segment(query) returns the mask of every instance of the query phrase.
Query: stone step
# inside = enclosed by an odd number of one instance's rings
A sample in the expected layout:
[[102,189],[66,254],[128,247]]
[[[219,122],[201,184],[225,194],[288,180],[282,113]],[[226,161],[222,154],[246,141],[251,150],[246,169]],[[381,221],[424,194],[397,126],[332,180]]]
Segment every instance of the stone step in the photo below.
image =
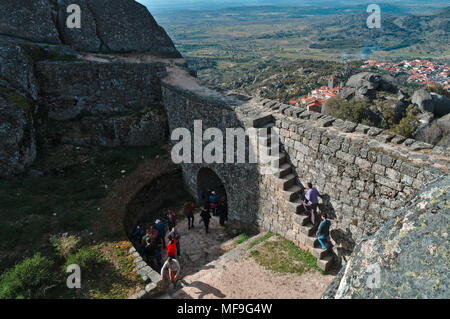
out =
[[280,154],[280,152],[279,145],[275,146],[267,146],[261,145],[259,149],[260,150],[260,154],[270,155],[271,156],[275,156],[279,154]]
[[283,190],[287,190],[291,188],[292,186],[296,185],[296,177],[294,174],[290,174],[278,179],[278,183],[280,183]]
[[276,171],[276,173],[274,175],[279,178],[283,178],[284,176],[288,175],[292,172],[292,168],[290,164],[286,163],[283,164],[279,166],[281,167]]
[[[298,199],[292,202],[288,202],[287,204],[289,208],[289,211],[293,212],[296,214],[295,218],[300,217],[306,217],[308,216],[298,215],[301,214],[303,211],[304,213],[304,208],[302,202]],[[297,224],[301,225],[303,224],[299,223]]]
[[277,158],[271,161],[271,163],[272,167],[276,167],[278,168],[285,163],[287,163],[287,158],[286,153],[279,153],[281,154],[277,155]]
[[259,139],[259,145],[264,146],[270,146],[271,144],[271,137],[269,136],[265,136],[263,137],[261,136],[257,139]]
[[293,202],[298,199],[298,197],[302,190],[298,185],[295,185],[283,191],[283,194],[285,198],[289,201]]
[[329,270],[333,264],[333,255],[331,254],[329,254],[325,256],[321,259],[318,259],[317,262],[318,267],[325,271]]
[[324,259],[326,256],[331,254],[330,249],[324,250],[321,248],[312,248],[314,249],[310,249],[311,254],[315,256],[318,260],[320,259]]
[[320,243],[318,241],[316,237],[308,236],[306,239],[306,243],[308,247],[313,248],[317,247],[318,245],[320,248]]
[[298,215],[298,214],[294,216],[294,222],[301,226],[303,226],[309,222],[310,222],[310,216],[304,215]]
[[260,128],[269,123],[273,122],[273,118],[272,114],[267,112],[262,114],[249,116],[244,121],[247,126],[251,127]]
[[307,221],[307,223],[305,220],[305,224],[301,226],[300,227],[300,231],[304,234],[308,236],[313,236],[314,234],[313,224],[311,222]]

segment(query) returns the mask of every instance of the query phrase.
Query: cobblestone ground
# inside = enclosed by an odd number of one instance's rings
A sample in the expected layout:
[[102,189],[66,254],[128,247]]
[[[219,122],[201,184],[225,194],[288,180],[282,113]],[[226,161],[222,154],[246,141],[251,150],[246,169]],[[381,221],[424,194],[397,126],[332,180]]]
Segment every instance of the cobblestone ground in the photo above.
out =
[[[209,233],[205,233],[205,228],[203,223],[199,223],[200,217],[198,212],[195,216],[194,228],[188,229],[187,219],[177,221],[176,227],[181,236],[180,241],[180,246],[181,256],[176,258],[180,262],[181,270],[181,276],[183,277],[198,271],[203,266],[216,259],[225,253],[225,249],[221,247],[223,243],[233,237],[237,234],[233,227],[227,224],[227,227],[222,227],[214,216],[211,220],[209,227]],[[163,249],[163,260],[167,259],[167,249]]]

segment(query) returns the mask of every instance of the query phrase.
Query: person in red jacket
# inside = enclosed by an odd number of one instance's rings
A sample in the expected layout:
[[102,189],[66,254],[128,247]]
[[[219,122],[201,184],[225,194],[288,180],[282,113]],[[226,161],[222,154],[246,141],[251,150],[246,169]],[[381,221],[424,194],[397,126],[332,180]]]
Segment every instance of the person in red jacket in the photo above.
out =
[[170,238],[167,246],[168,250],[167,253],[169,258],[170,257],[175,258],[176,256],[177,251],[176,246],[176,242],[174,238]]

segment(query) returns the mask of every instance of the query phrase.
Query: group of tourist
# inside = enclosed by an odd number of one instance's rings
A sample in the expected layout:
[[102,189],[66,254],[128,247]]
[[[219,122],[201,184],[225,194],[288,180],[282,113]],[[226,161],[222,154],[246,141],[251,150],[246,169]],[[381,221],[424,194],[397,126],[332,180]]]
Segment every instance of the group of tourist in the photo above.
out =
[[[176,228],[177,211],[167,210],[164,215],[168,230],[167,259],[162,266],[162,255],[161,250],[166,248],[166,224],[157,219],[151,227],[145,231],[143,225],[139,222],[132,236],[139,244],[138,252],[150,265],[154,269],[160,269],[162,279],[166,270],[168,271],[169,278],[175,289],[180,276],[180,265],[177,259],[181,257],[180,235]],[[312,183],[308,183],[304,201],[303,203],[305,210],[309,215],[317,236],[323,250],[327,249],[325,244],[328,239],[331,223],[327,218],[326,214],[321,214],[322,221],[319,223],[317,214],[318,198],[322,197],[318,190],[313,187]],[[200,209],[200,219],[199,223],[203,223],[205,228],[205,232],[208,233],[210,220],[212,216],[219,216],[220,225],[224,226],[228,218],[227,214],[228,210],[226,197],[224,196],[219,199],[215,191],[209,188],[203,195],[204,204]],[[194,228],[195,216],[194,218],[195,205],[191,202],[186,202],[183,208],[183,212],[187,219],[189,230]]]
[[[138,251],[145,261],[154,269],[160,269],[162,278],[167,269],[169,278],[175,288],[179,279],[180,265],[177,259],[181,257],[180,235],[176,227],[177,212],[172,210],[167,210],[164,214],[165,223],[157,219],[154,224],[147,229],[139,222],[131,237],[137,242],[139,247]],[[215,191],[209,188],[204,195],[205,201],[204,205],[200,208],[200,219],[199,223],[203,223],[205,228],[205,232],[208,233],[210,220],[212,218],[211,213],[215,216],[219,216],[220,226],[225,226],[225,221],[228,220],[227,211],[228,209],[225,195],[219,200]],[[189,230],[194,228],[194,216],[195,206],[191,201],[184,204],[183,211],[188,223]],[[167,259],[162,265],[162,249],[166,249],[166,224],[169,231],[167,238],[168,240],[167,247]]]

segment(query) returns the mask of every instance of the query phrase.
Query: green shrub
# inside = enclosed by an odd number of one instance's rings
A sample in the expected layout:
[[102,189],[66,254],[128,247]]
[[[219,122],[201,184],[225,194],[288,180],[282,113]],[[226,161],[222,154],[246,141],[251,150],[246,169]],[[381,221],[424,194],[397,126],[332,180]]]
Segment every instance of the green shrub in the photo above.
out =
[[0,299],[7,299],[40,298],[45,297],[47,290],[55,286],[55,277],[51,270],[53,263],[49,258],[43,257],[38,252],[34,257],[25,259],[14,267],[6,271],[0,278]]
[[433,92],[446,97],[449,98],[450,98],[450,92],[444,88],[441,84],[437,83],[433,83],[426,87],[426,90],[429,92]]
[[326,110],[325,114],[331,115],[335,117],[343,120],[347,120],[356,123],[362,123],[366,125],[373,126],[377,126],[377,119],[376,115],[372,112],[370,108],[370,104],[364,100],[360,99],[348,101],[338,96],[328,99],[325,105]]
[[95,251],[92,247],[84,247],[74,254],[73,254],[68,257],[64,266],[65,271],[69,265],[74,264],[78,265],[81,268],[87,270],[91,270],[103,262],[99,253]]
[[406,116],[401,119],[399,123],[392,128],[392,131],[397,134],[401,135],[405,137],[412,137],[413,134],[417,128],[419,123],[418,116],[420,112],[418,108],[417,107],[413,105],[409,105],[407,109]]
[[249,239],[249,235],[245,233],[243,233],[243,235],[242,233],[238,239],[237,239],[235,243],[238,244],[240,244]]

